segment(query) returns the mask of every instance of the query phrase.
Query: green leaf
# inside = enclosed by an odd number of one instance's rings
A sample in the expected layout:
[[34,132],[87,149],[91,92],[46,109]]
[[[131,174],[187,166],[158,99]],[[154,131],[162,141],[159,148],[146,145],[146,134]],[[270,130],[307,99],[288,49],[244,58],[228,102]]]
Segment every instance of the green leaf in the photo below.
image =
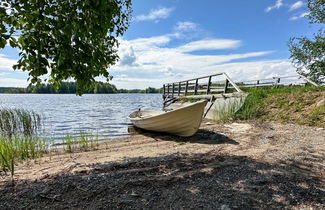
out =
[[5,47],[7,43],[6,39],[1,38],[0,41],[0,48],[4,48]]
[[9,40],[10,46],[14,48],[17,46],[17,43],[12,40]]

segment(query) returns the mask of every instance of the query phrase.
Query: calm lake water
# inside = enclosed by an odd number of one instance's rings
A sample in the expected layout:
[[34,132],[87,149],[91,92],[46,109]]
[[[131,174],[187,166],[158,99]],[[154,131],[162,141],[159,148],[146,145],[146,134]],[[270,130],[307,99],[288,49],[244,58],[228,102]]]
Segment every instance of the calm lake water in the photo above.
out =
[[162,94],[86,94],[80,97],[72,94],[0,94],[0,107],[15,108],[22,108],[34,111],[42,115],[44,125],[42,129],[41,135],[54,138],[55,140],[59,140],[68,134],[75,135],[83,131],[90,132],[96,135],[98,133],[100,139],[115,138],[128,135],[128,129],[129,121],[127,117],[131,112],[140,109],[162,109]]

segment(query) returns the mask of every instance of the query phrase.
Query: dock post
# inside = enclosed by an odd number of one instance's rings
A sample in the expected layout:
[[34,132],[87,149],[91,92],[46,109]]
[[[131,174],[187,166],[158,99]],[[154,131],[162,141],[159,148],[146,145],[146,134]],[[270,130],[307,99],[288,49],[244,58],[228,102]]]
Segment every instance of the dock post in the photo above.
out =
[[197,95],[198,83],[198,79],[196,79],[195,87],[194,94],[195,95]]
[[277,88],[279,83],[280,83],[280,78],[277,78],[276,82],[275,83],[275,88]]
[[188,81],[186,81],[185,92],[184,96],[185,95],[186,96],[187,95],[188,87]]
[[227,78],[226,80],[224,89],[224,93],[226,93],[228,89],[229,82]]
[[168,97],[170,92],[169,85],[168,83],[167,85],[167,97]]
[[208,82],[207,91],[207,96],[210,92],[211,78],[211,77],[210,75]]
[[172,87],[172,99],[174,96],[175,82],[174,84],[173,82]]
[[166,95],[166,91],[165,84],[163,86],[163,97],[165,100]]
[[178,96],[180,96],[181,87],[181,83],[179,81],[178,88]]

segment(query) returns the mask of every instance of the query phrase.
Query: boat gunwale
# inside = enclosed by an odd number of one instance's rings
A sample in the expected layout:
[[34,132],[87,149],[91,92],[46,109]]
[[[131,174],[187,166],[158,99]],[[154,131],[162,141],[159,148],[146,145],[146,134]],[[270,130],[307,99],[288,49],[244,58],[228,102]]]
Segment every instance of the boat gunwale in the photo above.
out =
[[[166,112],[156,115],[147,117],[140,118],[138,117],[134,118],[130,117],[131,114],[135,112],[138,112],[136,111],[132,112],[128,117],[129,120],[137,121],[144,120],[152,118],[157,117],[164,115],[168,113],[171,113],[177,111],[181,109],[188,108],[192,106],[194,106],[202,103],[206,103],[209,101],[205,100],[201,100],[203,101],[200,101],[186,105],[182,107],[180,107],[176,109]],[[149,111],[153,111],[155,110],[151,110]]]

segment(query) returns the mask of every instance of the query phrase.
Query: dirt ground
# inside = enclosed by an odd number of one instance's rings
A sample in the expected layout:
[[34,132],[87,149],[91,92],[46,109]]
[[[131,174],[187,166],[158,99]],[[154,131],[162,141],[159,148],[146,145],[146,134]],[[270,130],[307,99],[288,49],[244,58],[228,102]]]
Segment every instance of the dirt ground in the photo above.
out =
[[86,152],[58,154],[52,154],[45,157],[18,165],[16,170],[15,183],[11,184],[9,176],[2,174],[0,178],[0,209],[117,209],[257,209],[272,209],[276,208],[299,209],[325,209],[325,129],[288,124],[245,122],[222,124],[203,122],[201,128],[197,134],[192,137],[185,138],[165,134],[144,132],[124,139],[105,142],[96,150]]

